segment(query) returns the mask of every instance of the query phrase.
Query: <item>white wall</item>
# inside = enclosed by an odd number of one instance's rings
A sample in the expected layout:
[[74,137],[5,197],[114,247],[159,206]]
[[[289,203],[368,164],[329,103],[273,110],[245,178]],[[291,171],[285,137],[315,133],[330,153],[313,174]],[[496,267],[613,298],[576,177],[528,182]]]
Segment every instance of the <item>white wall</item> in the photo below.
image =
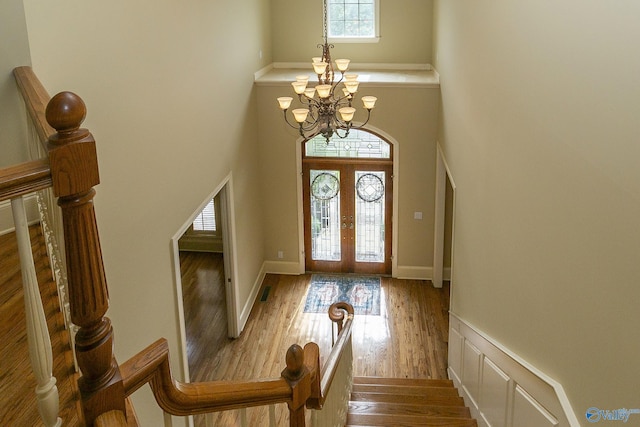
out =
[[[110,312],[115,331],[115,351],[119,360],[124,361],[159,337],[169,339],[174,372],[179,374],[180,358],[175,285],[173,279],[170,239],[196,209],[231,171],[233,178],[237,238],[239,306],[243,307],[263,262],[262,231],[256,149],[256,110],[252,73],[271,62],[268,0],[198,2],[183,3],[166,0],[91,2],[64,0],[53,3],[24,0],[34,69],[51,94],[70,89],[82,96],[89,108],[85,126],[91,130],[97,141],[101,183],[97,188],[96,209],[110,295]],[[162,415],[146,390],[136,393],[134,404],[143,425],[162,425]]]
[[637,339],[640,263],[640,167],[640,121],[636,118],[640,107],[640,60],[635,42],[640,38],[640,2],[623,0],[613,2],[568,0],[517,2],[507,0],[480,0],[472,1],[435,1],[435,65],[441,75],[442,107],[439,137],[456,183],[456,220],[452,309],[458,316],[483,330],[563,385],[581,421],[589,406],[611,409],[637,407],[640,348]]
[[26,146],[26,115],[23,101],[17,89],[14,77],[12,72],[15,67],[25,65],[30,65],[29,44],[22,0],[3,0],[0,4],[0,49],[0,168],[28,160]]
[[[27,31],[22,0],[5,0],[0,3],[0,58],[0,168],[26,161],[28,160],[27,145],[26,111],[21,97],[18,91],[13,74],[13,69],[18,66],[31,65]],[[0,235],[13,230],[13,218],[9,202],[0,203]],[[37,216],[37,209],[34,198],[29,198],[27,202],[29,213],[28,217],[30,221]]]

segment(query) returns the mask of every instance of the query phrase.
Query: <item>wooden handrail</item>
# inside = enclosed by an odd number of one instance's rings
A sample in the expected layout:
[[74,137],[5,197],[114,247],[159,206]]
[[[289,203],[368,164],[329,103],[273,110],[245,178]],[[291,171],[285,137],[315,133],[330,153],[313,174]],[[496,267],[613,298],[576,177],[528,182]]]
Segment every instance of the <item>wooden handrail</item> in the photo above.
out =
[[30,161],[0,169],[0,202],[28,194],[52,186],[51,172],[48,159]]
[[220,381],[193,383],[183,383],[173,379],[170,368],[168,342],[164,339],[160,339],[119,366],[126,397],[129,396],[145,384],[149,384],[156,400],[161,408],[170,415],[181,416],[192,415],[286,402],[290,406],[290,426],[304,426],[304,405],[311,409],[321,409],[325,401],[351,334],[354,312],[353,307],[341,301],[331,306],[329,313],[331,320],[337,323],[339,330],[338,338],[321,371],[319,365],[319,346],[313,342],[307,343],[303,349],[296,345],[291,346],[287,352],[287,368],[283,370],[281,378],[240,381]]
[[56,132],[54,128],[50,126],[45,117],[46,108],[50,98],[48,93],[35,74],[30,66],[22,66],[14,69],[14,76],[19,89],[25,102],[26,107],[39,138],[45,148],[49,137]]
[[329,318],[338,324],[339,331],[338,338],[321,371],[319,365],[319,346],[313,342],[307,343],[303,349],[296,345],[290,347],[286,354],[287,365],[280,378],[243,381],[220,381],[193,383],[183,383],[173,379],[170,368],[168,342],[164,339],[160,339],[119,366],[126,397],[129,396],[145,384],[149,383],[155,398],[161,408],[170,415],[181,416],[194,415],[240,408],[288,402],[291,412],[291,417],[297,416],[298,420],[290,419],[290,425],[304,425],[303,403],[308,408],[321,409],[324,403],[334,378],[340,360],[350,337],[354,314],[353,306],[340,301],[330,307]]
[[173,379],[170,370],[168,345],[166,339],[160,339],[124,363],[120,367],[126,396],[134,392],[148,382],[159,405],[165,412],[178,416],[200,414],[252,406],[259,406],[290,401],[292,397],[292,389],[284,378],[260,380],[240,381],[223,381],[192,383],[183,383]]

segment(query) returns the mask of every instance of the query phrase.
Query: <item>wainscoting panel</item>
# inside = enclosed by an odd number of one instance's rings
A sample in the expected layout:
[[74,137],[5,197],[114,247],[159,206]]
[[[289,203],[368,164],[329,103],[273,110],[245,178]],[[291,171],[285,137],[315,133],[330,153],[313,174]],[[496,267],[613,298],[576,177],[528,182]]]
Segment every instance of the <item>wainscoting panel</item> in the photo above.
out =
[[514,404],[513,425],[525,427],[549,427],[558,426],[558,420],[554,417],[532,397],[523,389],[519,385],[515,387]]
[[462,373],[462,386],[466,393],[473,402],[473,406],[477,407],[478,405],[479,390],[480,376],[480,366],[482,355],[480,351],[468,340],[464,340],[463,348]]
[[482,416],[485,423],[493,427],[506,427],[507,423],[507,409],[509,398],[510,390],[512,382],[507,374],[505,373],[488,358],[484,356],[482,370],[482,379],[480,387],[480,392],[481,400],[480,405],[483,409]]
[[561,385],[485,334],[481,332],[451,312],[449,322],[449,349],[448,374],[471,410],[472,416],[476,418],[480,427],[524,427],[581,426]]
[[449,373],[455,375],[457,383],[463,382],[459,376],[462,372],[462,350],[464,343],[464,337],[459,333],[457,329],[450,328],[449,333],[448,360],[449,358]]

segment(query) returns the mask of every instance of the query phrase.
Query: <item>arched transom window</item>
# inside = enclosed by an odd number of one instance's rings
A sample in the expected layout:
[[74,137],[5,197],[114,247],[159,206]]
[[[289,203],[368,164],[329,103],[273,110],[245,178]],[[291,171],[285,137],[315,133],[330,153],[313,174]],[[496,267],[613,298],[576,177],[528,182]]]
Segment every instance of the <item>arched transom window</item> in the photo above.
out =
[[391,148],[390,144],[374,134],[363,130],[351,130],[348,137],[344,138],[340,138],[336,136],[332,137],[328,143],[321,134],[305,142],[305,157],[354,158],[391,159]]

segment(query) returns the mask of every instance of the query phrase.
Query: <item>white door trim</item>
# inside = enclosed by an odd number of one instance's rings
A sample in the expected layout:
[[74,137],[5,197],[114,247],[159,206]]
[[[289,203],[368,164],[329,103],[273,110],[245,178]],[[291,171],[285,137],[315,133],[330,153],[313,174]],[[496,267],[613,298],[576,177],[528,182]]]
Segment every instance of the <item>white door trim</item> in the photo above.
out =
[[[453,189],[453,217],[455,217],[455,191],[456,187],[449,168],[439,143],[437,145],[436,168],[435,210],[434,215],[434,254],[432,282],[434,287],[441,288],[443,284],[443,274],[445,230],[446,183],[448,179]],[[453,255],[451,261],[451,277],[453,270]],[[455,222],[452,226],[452,246],[453,244],[453,228]],[[449,276],[449,280],[454,279]]]
[[233,207],[233,186],[232,175],[230,172],[215,189],[202,203],[196,211],[192,214],[171,239],[171,245],[173,253],[173,265],[178,313],[180,352],[180,360],[182,379],[186,382],[190,382],[190,375],[188,363],[185,319],[179,253],[179,239],[191,225],[196,217],[211,199],[219,194],[222,233],[223,237],[223,244],[226,300],[227,306],[228,335],[236,338],[239,334],[240,319],[238,315],[237,288],[236,282],[237,260],[235,249],[236,236]]
[[[397,257],[398,239],[398,230],[397,221],[399,185],[399,165],[400,161],[399,148],[399,142],[389,134],[373,126],[368,125],[361,130],[375,134],[392,145],[393,149],[393,175],[392,179],[393,187],[393,209],[391,221],[392,223],[392,247],[391,251],[392,261],[392,277],[397,277],[398,265]],[[299,258],[299,274],[305,274],[304,226],[303,191],[302,172],[302,143],[305,139],[301,137],[296,140],[296,158],[297,162],[296,169],[297,178],[298,232]],[[362,123],[353,122],[354,126],[360,126]]]

